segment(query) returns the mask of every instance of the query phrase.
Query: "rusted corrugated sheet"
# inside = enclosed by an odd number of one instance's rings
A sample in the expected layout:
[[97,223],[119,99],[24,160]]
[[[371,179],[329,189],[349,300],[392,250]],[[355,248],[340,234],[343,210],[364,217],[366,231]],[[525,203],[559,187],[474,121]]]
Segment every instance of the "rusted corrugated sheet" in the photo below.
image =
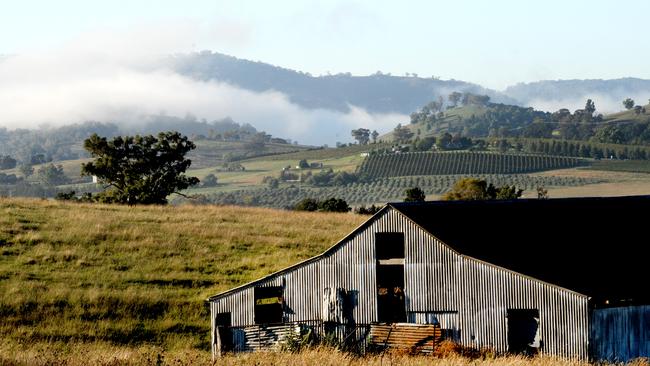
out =
[[442,333],[439,325],[408,324],[401,323],[397,324],[378,324],[370,326],[370,333],[371,341],[375,346],[400,349],[415,353],[430,353],[434,351],[437,345],[439,345],[442,339]]
[[642,357],[650,357],[650,305],[645,306],[636,306],[600,309],[593,310],[591,320],[591,356],[596,359],[621,362],[626,362],[632,359]]
[[395,209],[388,207],[323,255],[232,291],[211,298],[212,319],[220,312],[232,312],[232,326],[246,326],[254,324],[253,286],[284,286],[285,321],[323,320],[323,297],[326,289],[344,290],[351,304],[351,317],[344,322],[363,324],[377,323],[377,291],[375,249],[375,232],[403,232],[405,237],[405,294],[408,319],[426,324],[426,317],[413,314],[454,313],[460,339],[463,344],[476,347],[491,347],[498,351],[507,352],[507,309],[539,309],[539,326],[542,353],[585,358],[587,354],[588,332],[588,300],[586,296],[459,254],[427,232]]

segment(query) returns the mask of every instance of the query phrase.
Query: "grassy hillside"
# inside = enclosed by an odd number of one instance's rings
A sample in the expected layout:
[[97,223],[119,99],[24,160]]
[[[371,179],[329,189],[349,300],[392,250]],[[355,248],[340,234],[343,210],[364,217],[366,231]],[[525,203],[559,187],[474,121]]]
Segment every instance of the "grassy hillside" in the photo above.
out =
[[[101,364],[106,365],[207,365],[212,364],[209,351],[209,321],[204,299],[208,296],[287,266],[324,250],[367,218],[359,215],[285,212],[262,209],[227,207],[136,207],[70,204],[39,200],[0,199],[0,342],[0,364],[57,365]],[[316,349],[297,354],[279,352],[229,355],[216,363],[227,365],[323,364],[378,365],[386,363],[401,365],[555,365],[578,366],[580,362],[546,358],[529,359],[513,357],[479,360],[441,353],[441,358],[392,353],[359,358],[333,349]]]
[[131,350],[141,347],[154,347],[177,352],[207,352],[209,339],[209,323],[204,300],[209,296],[275,271],[321,252],[360,224],[366,217],[350,214],[336,214],[281,212],[266,209],[206,206],[198,207],[136,207],[70,204],[37,200],[0,199],[0,355],[11,359],[43,348],[63,355],[82,351],[85,344],[92,349]]
[[224,163],[224,155],[239,160],[246,158],[252,158],[258,156],[262,156],[288,153],[302,151],[309,149],[309,147],[299,145],[272,143],[266,143],[262,148],[251,149],[248,142],[234,141],[223,141],[199,140],[194,142],[198,148],[187,155],[192,161],[192,168],[204,168],[218,165]]
[[[650,115],[646,114],[636,114],[634,110],[627,110],[607,115],[604,120],[606,122],[618,122],[631,121],[644,122],[649,120]],[[646,110],[650,110],[650,104],[646,104],[642,103],[638,104],[646,108]]]
[[589,169],[604,171],[617,171],[621,172],[644,173],[650,173],[650,161],[646,160],[600,160],[592,163],[589,167]]

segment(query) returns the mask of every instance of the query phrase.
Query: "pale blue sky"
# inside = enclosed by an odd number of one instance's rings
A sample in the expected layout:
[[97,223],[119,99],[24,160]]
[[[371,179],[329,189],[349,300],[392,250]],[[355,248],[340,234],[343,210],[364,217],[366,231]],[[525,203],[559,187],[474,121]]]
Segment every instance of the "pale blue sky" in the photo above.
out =
[[71,40],[97,31],[121,33],[124,43],[129,41],[129,31],[148,27],[174,29],[179,24],[195,24],[198,32],[186,36],[169,52],[207,49],[318,74],[344,72],[369,74],[379,70],[397,75],[414,72],[422,76],[435,76],[465,80],[500,89],[515,82],[548,79],[637,77],[650,78],[650,39],[646,26],[650,7],[649,0],[610,1],[556,0],[535,1],[513,0],[473,1],[321,1],[115,0],[0,0],[0,54],[21,54],[34,49],[55,48]]

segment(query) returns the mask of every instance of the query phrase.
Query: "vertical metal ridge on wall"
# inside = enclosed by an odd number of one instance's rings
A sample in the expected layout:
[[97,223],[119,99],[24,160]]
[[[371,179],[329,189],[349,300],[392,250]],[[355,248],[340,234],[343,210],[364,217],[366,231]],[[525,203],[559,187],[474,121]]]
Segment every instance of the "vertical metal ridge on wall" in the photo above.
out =
[[[352,321],[358,324],[369,324],[377,321],[377,297],[375,247],[375,232],[403,232],[405,239],[405,260],[404,267],[406,307],[407,314],[425,314],[408,316],[416,321],[427,319],[426,314],[445,313],[457,313],[460,341],[465,345],[477,347],[490,347],[501,352],[507,351],[508,309],[539,309],[539,332],[542,344],[541,352],[554,355],[585,358],[587,353],[589,317],[586,296],[459,254],[396,210],[391,207],[379,215],[374,216],[365,228],[357,231],[318,259],[284,271],[256,285],[261,286],[284,286],[285,320],[291,322],[321,319],[324,289],[343,289],[352,300]],[[211,301],[212,326],[217,312],[231,312],[232,326],[240,327],[254,325],[254,286],[249,286]]]

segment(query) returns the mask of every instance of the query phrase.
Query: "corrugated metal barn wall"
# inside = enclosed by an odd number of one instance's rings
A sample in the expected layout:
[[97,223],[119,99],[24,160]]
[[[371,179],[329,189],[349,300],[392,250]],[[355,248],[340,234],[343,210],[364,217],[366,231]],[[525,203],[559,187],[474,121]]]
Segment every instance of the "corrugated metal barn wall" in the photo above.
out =
[[650,357],[650,304],[641,306],[635,306],[599,309],[594,309],[592,313],[591,334],[591,354],[596,359],[606,360],[614,362],[626,362],[632,359],[642,357]]
[[540,334],[543,352],[557,355],[586,358],[588,350],[588,297],[475,259],[460,255],[403,216],[397,218],[406,236],[406,262],[405,273],[407,305],[407,312],[452,314],[457,312],[459,317],[460,339],[463,344],[476,347],[490,347],[502,352],[508,351],[507,334],[507,309],[540,309]]
[[212,320],[220,312],[232,312],[232,326],[254,325],[253,286],[283,286],[287,311],[286,316],[287,321],[321,320],[321,300],[325,288],[343,288],[354,295],[353,319],[358,325],[377,321],[376,270],[374,236],[375,232],[403,232],[405,236],[405,291],[407,312],[421,316],[408,316],[414,321],[422,321],[431,313],[458,314],[461,342],[467,345],[492,347],[499,351],[507,351],[507,309],[540,309],[540,331],[543,352],[557,355],[587,357],[588,317],[587,297],[456,253],[396,210],[389,208],[373,218],[364,229],[357,232],[318,260],[306,263],[262,281],[217,298],[211,302]]

